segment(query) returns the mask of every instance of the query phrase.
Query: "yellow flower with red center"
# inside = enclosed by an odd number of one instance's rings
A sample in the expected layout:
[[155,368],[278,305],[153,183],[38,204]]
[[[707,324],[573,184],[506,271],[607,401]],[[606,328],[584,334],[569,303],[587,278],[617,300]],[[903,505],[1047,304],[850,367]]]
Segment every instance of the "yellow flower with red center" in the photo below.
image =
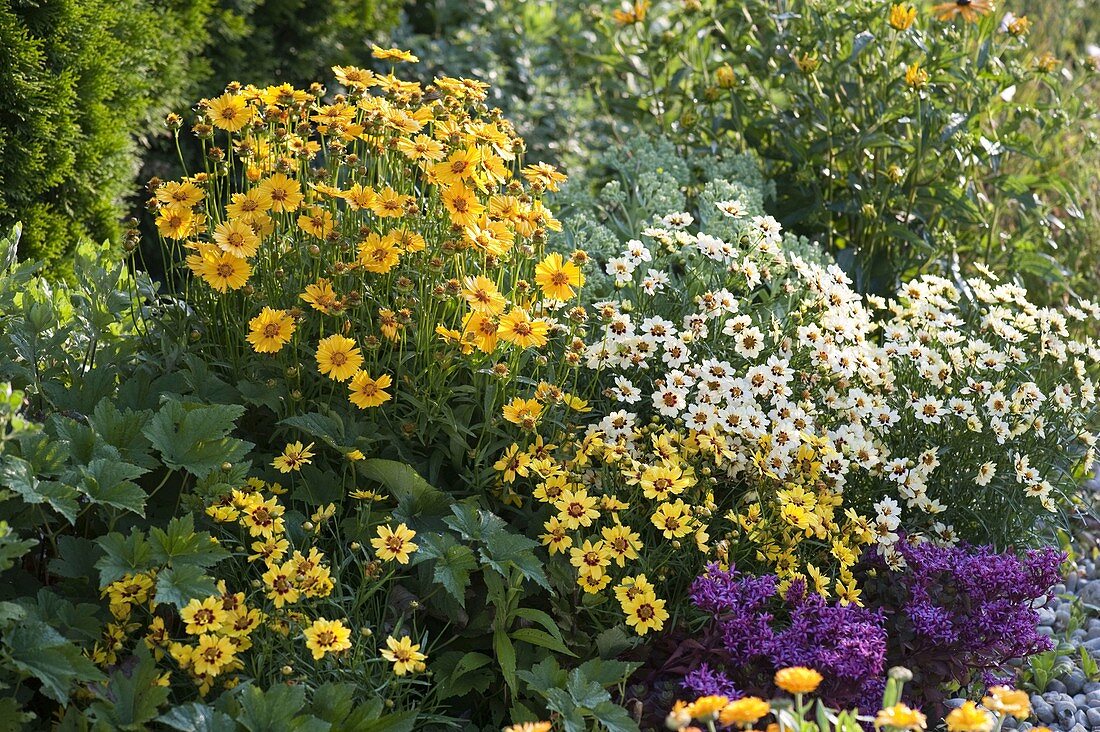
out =
[[636,594],[633,598],[622,604],[622,609],[626,616],[626,624],[633,628],[638,635],[644,635],[651,630],[659,632],[670,615],[665,608],[665,600],[657,598],[651,589]]
[[296,563],[292,558],[280,565],[270,564],[262,579],[267,589],[266,596],[272,601],[276,608],[281,608],[286,604],[296,603],[300,595],[296,580]]
[[541,543],[548,547],[549,554],[552,556],[558,553],[563,553],[573,544],[573,540],[569,535],[566,528],[557,516],[552,516],[544,525],[545,533],[540,536]]
[[314,660],[319,660],[328,654],[341,652],[351,648],[350,631],[340,620],[327,620],[323,618],[318,618],[303,631],[307,647],[311,652]]
[[319,341],[316,353],[316,359],[320,373],[336,381],[345,381],[352,377],[359,369],[363,362],[363,358],[354,340],[338,334],[334,334]]
[[517,397],[503,407],[503,415],[504,419],[527,430],[533,430],[537,424],[542,413],[543,405],[534,399],[525,399]]
[[226,618],[226,613],[221,603],[217,597],[208,597],[203,600],[193,599],[180,611],[180,617],[185,625],[186,632],[193,635],[199,635],[210,632],[218,632]]
[[394,673],[398,676],[403,676],[411,672],[419,672],[424,670],[427,656],[420,652],[421,644],[414,644],[408,635],[398,639],[391,636],[386,639],[386,649],[381,651],[381,656],[392,663]]
[[257,353],[277,353],[290,339],[296,327],[293,320],[286,311],[264,307],[260,314],[249,321],[250,332],[247,339]]
[[370,377],[366,371],[357,371],[349,383],[350,401],[358,407],[362,409],[379,406],[392,398],[391,394],[384,390],[392,384],[392,378],[387,374],[383,374],[376,379]]
[[[621,524],[615,524],[614,526],[602,528],[602,534],[607,551],[619,567],[625,566],[626,560],[632,560],[638,558],[638,551],[642,546],[640,539],[640,535],[629,527]],[[605,510],[611,510],[605,505]]]
[[598,541],[594,544],[589,540],[585,540],[582,545],[570,550],[570,563],[577,568],[579,576],[587,576],[596,579],[606,574],[606,568],[610,563],[610,556],[603,541]]
[[673,503],[662,503],[651,516],[651,521],[662,533],[666,539],[676,539],[693,532],[694,528],[694,522],[692,518],[687,512],[687,507],[680,499]]
[[303,465],[309,464],[314,454],[312,450],[314,443],[305,446],[299,441],[287,444],[283,453],[274,459],[272,465],[283,473],[299,471]]
[[217,676],[235,660],[236,647],[230,638],[211,634],[204,634],[199,637],[197,644],[190,655],[191,669],[198,675]]
[[532,319],[525,310],[517,307],[512,309],[499,320],[497,334],[499,338],[520,348],[539,347],[546,345],[549,326],[546,322],[540,319]]
[[378,527],[376,538],[371,539],[371,544],[375,549],[379,558],[386,561],[396,561],[400,564],[408,564],[410,555],[418,550],[419,546],[411,541],[416,537],[416,532],[409,528],[405,523],[401,523],[394,529],[384,525]]
[[554,504],[559,513],[559,520],[570,530],[575,530],[580,527],[589,527],[595,519],[599,517],[599,512],[595,507],[598,501],[596,497],[589,496],[586,490],[581,487],[576,490],[565,490]]

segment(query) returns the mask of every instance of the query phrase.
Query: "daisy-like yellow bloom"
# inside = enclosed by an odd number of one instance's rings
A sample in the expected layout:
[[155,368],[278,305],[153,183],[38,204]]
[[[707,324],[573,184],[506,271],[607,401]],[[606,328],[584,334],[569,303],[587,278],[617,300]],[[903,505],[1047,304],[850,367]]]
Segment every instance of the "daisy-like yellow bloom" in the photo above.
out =
[[400,260],[400,251],[392,242],[382,237],[377,233],[371,232],[358,248],[358,262],[363,269],[378,274],[385,274],[394,268]]
[[342,196],[351,210],[371,209],[377,199],[377,194],[373,188],[356,183],[351,188],[344,192]]
[[538,319],[531,319],[527,312],[517,307],[511,310],[499,320],[497,334],[499,338],[520,348],[539,347],[546,345],[549,326],[546,322]]
[[566,527],[557,516],[552,516],[544,525],[545,533],[540,536],[541,543],[546,546],[551,556],[558,553],[563,553],[572,546],[573,542],[567,531]]
[[501,256],[508,252],[514,242],[514,234],[503,222],[495,221],[482,221],[476,224],[466,226],[464,232],[466,241],[479,250],[497,256]]
[[907,66],[904,77],[906,85],[914,89],[919,89],[927,85],[930,78],[928,72],[920,66],[919,62],[915,62]]
[[267,589],[266,596],[272,601],[276,608],[281,608],[286,604],[292,604],[298,601],[300,593],[296,580],[296,563],[292,558],[280,565],[270,564],[262,579]]
[[493,281],[483,276],[466,277],[462,292],[463,297],[473,311],[493,315],[498,315],[503,312],[508,301],[500,292]]
[[687,706],[687,711],[690,716],[699,721],[708,722],[714,721],[717,717],[719,713],[729,702],[728,696],[720,695],[709,695],[698,698],[693,702]]
[[215,127],[232,132],[237,131],[249,123],[253,116],[253,110],[248,107],[246,99],[242,95],[226,94],[207,100],[206,106],[210,121]]
[[190,181],[181,182],[167,182],[157,188],[155,195],[158,202],[170,208],[179,209],[191,209],[203,199],[204,192]]
[[797,694],[811,693],[816,690],[823,680],[823,675],[811,668],[797,666],[782,669],[776,672],[774,679],[776,685],[788,693]]
[[902,3],[891,5],[888,20],[889,25],[895,29],[901,31],[907,30],[915,22],[916,16],[916,8]]
[[200,635],[204,633],[213,633],[219,631],[226,618],[226,614],[218,598],[212,596],[200,601],[196,598],[191,600],[180,612],[180,618],[185,624],[186,632],[192,635]]
[[950,21],[960,16],[964,21],[976,23],[983,16],[993,11],[994,7],[993,0],[953,0],[933,6],[932,11],[936,18],[941,21]]
[[517,397],[503,407],[503,416],[505,420],[527,430],[533,430],[538,422],[544,406],[535,399],[523,399]]
[[423,236],[416,232],[409,229],[399,228],[391,231],[386,235],[385,240],[400,251],[410,253],[414,253],[426,249],[426,242]]
[[250,332],[247,339],[257,353],[277,353],[290,339],[295,329],[294,321],[286,311],[264,307],[260,314],[251,319],[249,324]]
[[231,219],[220,224],[214,229],[213,238],[221,250],[242,258],[248,258],[256,255],[260,240],[248,224],[238,219]]
[[445,159],[435,164],[430,168],[430,172],[436,183],[444,187],[450,187],[458,184],[462,184],[474,177],[482,156],[480,152],[476,146],[470,146],[464,149],[456,149]]
[[991,732],[995,723],[993,716],[987,711],[976,705],[973,701],[968,700],[959,707],[949,712],[945,719],[949,732]]
[[390,636],[386,640],[386,648],[381,651],[381,656],[392,663],[394,673],[398,676],[403,676],[411,672],[419,672],[424,670],[427,656],[420,652],[420,644],[413,644],[411,638],[406,635],[399,639]]
[[304,292],[300,295],[300,299],[310,304],[315,310],[327,314],[333,314],[340,309],[340,303],[330,281],[324,278],[320,278],[313,284],[307,285]]
[[540,185],[550,191],[559,191],[559,184],[565,181],[567,176],[559,172],[554,166],[544,163],[539,163],[526,167],[521,172],[531,185]]
[[338,334],[334,334],[321,340],[318,344],[316,359],[320,373],[336,381],[345,381],[352,377],[361,367],[363,360],[361,353],[354,340]]
[[272,201],[271,210],[281,213],[294,211],[298,209],[304,197],[298,182],[281,173],[277,173],[261,182],[259,188]]
[[686,513],[687,507],[680,499],[673,503],[666,502],[658,506],[657,510],[651,515],[651,523],[658,528],[666,539],[676,539],[693,532],[694,528],[692,517]]
[[758,697],[750,696],[730,702],[720,710],[718,720],[722,726],[753,724],[771,712],[770,703]]
[[462,184],[446,187],[441,193],[441,197],[453,224],[463,227],[470,226],[476,223],[485,210],[484,206],[478,199],[474,190]]
[[901,703],[879,711],[875,717],[875,728],[888,727],[915,732],[926,729],[927,723],[926,716],[919,711],[910,708],[906,705]]
[[298,227],[303,231],[317,238],[324,239],[334,230],[335,224],[332,213],[318,206],[311,206],[303,210],[297,220]]
[[546,298],[564,301],[572,299],[576,294],[576,288],[583,286],[585,279],[579,267],[571,261],[565,260],[560,253],[555,252],[544,258],[535,268],[535,279]]
[[463,338],[469,338],[477,349],[485,353],[492,353],[496,348],[499,338],[499,326],[496,320],[481,313],[473,312],[466,316],[463,326]]
[[422,133],[414,138],[408,137],[401,137],[397,143],[397,148],[400,152],[413,161],[434,162],[441,160],[446,156],[443,144]]
[[[506,450],[494,465],[495,470],[504,473],[503,480],[507,483],[513,483],[517,477],[528,477],[531,457],[525,452],[520,451],[518,445],[513,444]],[[572,525],[571,529],[576,527]]]
[[305,447],[299,440],[295,442],[287,444],[283,453],[273,460],[272,465],[283,473],[299,471],[303,465],[309,464],[314,454],[311,450],[314,446],[314,442]]
[[377,530],[378,536],[370,540],[379,558],[386,561],[396,561],[400,564],[407,564],[410,555],[418,550],[418,545],[412,542],[417,533],[401,522],[394,530],[384,525],[379,526]]
[[199,232],[202,227],[203,220],[201,216],[196,216],[191,209],[179,207],[165,207],[159,212],[156,225],[161,236],[172,239],[183,239]]
[[205,634],[200,636],[190,658],[191,668],[195,674],[202,675],[217,676],[235,660],[236,647],[230,638],[211,634]]
[[307,647],[311,652],[314,660],[319,660],[329,653],[337,653],[351,648],[350,631],[340,620],[327,620],[323,618],[318,618],[303,631]]
[[659,632],[670,615],[665,609],[665,600],[659,599],[650,591],[640,593],[623,605],[627,625],[633,628],[638,635],[644,635],[651,630]]
[[683,470],[677,465],[664,464],[646,467],[639,479],[639,484],[645,497],[654,500],[668,500],[671,496],[681,494],[687,488],[691,487],[695,481],[689,476],[685,476]]
[[587,574],[578,576],[578,584],[586,594],[596,594],[604,590],[609,584],[611,580],[611,576],[606,573],[598,576]]
[[230,203],[226,206],[226,214],[231,218],[240,218],[247,221],[258,214],[266,212],[271,208],[273,203],[267,191],[262,188],[256,187],[244,193],[233,193]]
[[541,721],[539,722],[527,722],[518,724],[514,724],[504,728],[503,732],[550,732],[552,725],[550,722]]
[[559,519],[570,531],[578,528],[591,526],[592,522],[599,517],[599,512],[595,507],[598,501],[596,497],[589,496],[586,490],[582,488],[575,490],[565,490],[554,504],[559,513]]
[[383,374],[376,379],[371,378],[366,371],[357,371],[349,383],[350,401],[358,407],[362,409],[379,406],[392,398],[391,394],[384,390],[392,384],[392,379],[389,374]]
[[262,560],[268,564],[282,560],[289,548],[289,542],[285,539],[269,536],[268,538],[253,542],[250,547],[253,553],[248,557],[248,561],[251,562]]
[[384,48],[372,43],[372,57],[377,59],[411,63],[415,63],[419,61],[418,57],[410,52],[396,48]]
[[642,546],[640,539],[640,535],[629,527],[620,524],[609,527],[604,527],[601,531],[606,549],[619,567],[624,567],[626,561],[638,558],[638,551]]
[[982,703],[988,710],[1005,715],[1010,715],[1022,720],[1028,718],[1031,713],[1030,699],[1027,692],[1002,685],[990,687],[988,695],[983,698]]
[[415,199],[410,196],[402,195],[391,187],[387,187],[378,192],[374,200],[371,205],[371,210],[378,216],[383,218],[394,217],[400,217],[404,215],[407,204]]
[[589,576],[597,578],[606,574],[606,568],[610,563],[610,555],[602,541],[598,541],[594,544],[589,540],[585,540],[583,544],[570,550],[570,563],[577,568],[579,576]]
[[207,251],[200,256],[198,272],[204,281],[214,289],[221,292],[240,289],[246,284],[252,272],[252,268],[246,260],[227,252],[217,252]]

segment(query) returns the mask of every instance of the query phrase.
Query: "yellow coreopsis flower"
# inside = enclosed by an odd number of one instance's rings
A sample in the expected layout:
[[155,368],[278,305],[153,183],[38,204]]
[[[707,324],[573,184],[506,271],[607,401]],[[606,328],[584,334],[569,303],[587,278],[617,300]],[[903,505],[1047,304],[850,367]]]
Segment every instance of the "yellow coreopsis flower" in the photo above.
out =
[[157,188],[155,195],[157,201],[171,209],[182,210],[190,210],[204,198],[204,192],[190,181],[182,182],[167,182]]
[[451,222],[455,225],[463,227],[471,226],[477,222],[485,210],[485,206],[479,201],[474,190],[462,184],[446,187],[441,194],[444,205],[450,214]]
[[336,381],[345,381],[351,378],[359,369],[363,362],[363,357],[354,340],[338,334],[334,334],[323,339],[319,342],[316,354],[316,359],[320,373]]
[[595,507],[598,501],[597,497],[589,496],[586,490],[582,488],[575,490],[564,490],[554,505],[559,512],[559,519],[570,531],[578,528],[591,526],[592,522],[599,517],[599,512]]
[[470,146],[464,149],[456,149],[445,159],[435,164],[429,169],[434,182],[444,187],[450,187],[458,184],[462,184],[474,177],[477,167],[481,160],[481,154],[476,146]]
[[567,532],[567,528],[562,523],[557,516],[552,516],[544,525],[544,529],[546,533],[541,535],[540,539],[543,545],[547,546],[550,555],[552,556],[557,553],[563,553],[572,546],[573,541]]
[[559,191],[559,184],[565,181],[567,176],[559,172],[554,166],[544,163],[538,163],[524,168],[521,172],[529,183],[539,185],[550,191]]
[[504,728],[503,732],[550,732],[552,725],[550,722],[525,722],[518,724],[514,724]]
[[789,667],[777,671],[774,678],[775,684],[788,693],[796,694],[811,693],[816,690],[823,680],[823,676],[815,670],[807,667]]
[[660,631],[670,614],[664,609],[666,600],[658,599],[650,590],[641,593],[623,605],[627,625],[633,627],[637,635],[644,635],[651,630]]
[[317,206],[310,206],[302,212],[297,220],[298,227],[303,231],[317,238],[324,239],[333,231],[335,224],[332,213]]
[[377,233],[372,232],[359,244],[357,261],[364,270],[379,274],[385,274],[394,268],[400,260],[400,251],[392,242],[382,237]]
[[291,604],[299,600],[300,592],[296,582],[296,563],[292,558],[280,565],[270,564],[262,579],[267,589],[266,596],[272,601],[276,608],[282,608],[284,604]]
[[527,312],[520,308],[514,308],[499,320],[497,335],[503,340],[521,348],[536,347],[543,347],[547,342],[547,335],[549,331],[549,324],[539,319],[531,319]]
[[493,315],[499,315],[505,308],[507,300],[500,292],[493,281],[483,276],[466,277],[462,293],[463,297],[473,311]]
[[230,638],[211,634],[205,634],[199,637],[197,644],[190,656],[191,667],[194,673],[201,675],[217,676],[229,665],[235,660],[236,647]]
[[307,285],[304,292],[298,297],[309,304],[316,310],[326,314],[334,314],[340,307],[340,303],[330,281],[324,278],[320,278],[313,284]]
[[[640,535],[629,527],[620,524],[609,527],[604,527],[601,532],[604,540],[605,547],[618,566],[623,567],[626,561],[638,558],[638,551],[642,546],[640,539]],[[605,501],[604,509],[613,510]]]
[[992,715],[987,711],[976,705],[973,701],[967,700],[959,707],[949,712],[945,719],[949,732],[991,732],[995,723]]
[[310,463],[314,453],[311,451],[314,446],[314,442],[305,447],[299,440],[295,442],[287,444],[283,453],[274,459],[272,465],[283,473],[287,473],[300,470],[302,466]]
[[598,541],[594,544],[589,540],[585,540],[582,545],[570,550],[570,563],[577,568],[579,576],[590,576],[594,578],[598,578],[606,574],[605,569],[610,563],[610,555],[602,541]]
[[504,405],[502,410],[504,419],[509,422],[518,425],[524,429],[533,430],[538,422],[543,409],[543,405],[534,399],[523,399],[517,397],[508,404]]
[[319,660],[329,653],[337,653],[351,648],[350,631],[340,620],[327,620],[323,618],[318,618],[303,631],[307,647],[311,652],[314,660]]
[[583,286],[585,279],[579,267],[571,261],[565,260],[560,253],[555,252],[544,258],[535,268],[536,275],[535,280],[542,290],[544,296],[550,299],[566,301],[573,298],[576,294],[576,288]]
[[891,5],[888,21],[889,25],[895,29],[901,31],[907,30],[915,22],[916,16],[916,8],[902,3]]
[[304,197],[298,182],[281,173],[277,173],[260,183],[259,189],[272,201],[271,210],[278,212],[291,212],[297,210]]
[[394,673],[398,676],[403,676],[411,672],[418,672],[424,670],[427,656],[420,652],[420,644],[413,644],[411,638],[407,635],[399,639],[389,636],[386,641],[387,648],[381,651],[381,656],[392,663]]
[[418,57],[410,52],[396,48],[384,48],[372,43],[372,57],[382,60],[386,60],[410,63],[415,63],[419,61]]
[[686,513],[687,506],[682,501],[678,500],[674,503],[662,503],[651,516],[651,521],[662,533],[666,539],[675,539],[686,535],[694,530],[692,517]]
[[211,124],[218,128],[232,132],[237,131],[249,123],[253,116],[253,112],[243,96],[227,93],[215,98],[207,100],[206,105]]
[[241,258],[248,258],[256,255],[260,240],[248,224],[238,219],[232,219],[218,225],[214,230],[213,237],[220,249]]
[[379,406],[392,398],[391,394],[384,390],[392,384],[392,378],[387,374],[382,374],[376,379],[370,377],[366,371],[357,371],[349,384],[349,400],[358,407],[362,409]]
[[247,220],[270,209],[273,203],[268,192],[258,187],[243,193],[234,193],[231,198],[231,203],[226,206],[226,213],[228,217]]
[[376,538],[371,539],[371,544],[375,549],[380,559],[387,561],[396,561],[400,564],[408,564],[410,555],[418,550],[418,545],[412,542],[417,533],[401,522],[394,530],[384,525],[378,527]]
[[221,603],[217,597],[211,596],[203,600],[193,599],[180,611],[180,618],[185,624],[186,632],[193,635],[200,635],[204,633],[212,633],[220,630],[225,619],[226,615]]
[[201,255],[198,265],[198,274],[214,289],[221,292],[240,289],[245,285],[252,272],[251,266],[246,260],[227,252],[208,252]]
[[1005,715],[1010,715],[1022,720],[1030,716],[1031,712],[1030,699],[1027,692],[1002,685],[990,687],[988,695],[983,698],[982,703],[989,710]]
[[250,332],[247,339],[257,353],[277,353],[290,339],[295,330],[294,321],[286,311],[264,307],[260,314],[250,320]]
[[906,85],[914,89],[920,89],[928,83],[930,77],[927,71],[921,67],[917,61],[907,66],[904,77]]

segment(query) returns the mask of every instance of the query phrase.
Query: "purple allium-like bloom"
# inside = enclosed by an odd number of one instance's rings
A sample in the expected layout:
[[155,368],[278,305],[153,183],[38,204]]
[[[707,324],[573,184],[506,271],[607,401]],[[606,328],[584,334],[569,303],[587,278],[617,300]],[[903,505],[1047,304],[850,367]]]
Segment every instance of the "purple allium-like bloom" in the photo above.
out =
[[696,668],[687,674],[682,681],[684,687],[697,697],[701,696],[716,695],[725,696],[732,700],[740,698],[744,695],[736,687],[733,681],[721,671],[714,670],[704,661]]

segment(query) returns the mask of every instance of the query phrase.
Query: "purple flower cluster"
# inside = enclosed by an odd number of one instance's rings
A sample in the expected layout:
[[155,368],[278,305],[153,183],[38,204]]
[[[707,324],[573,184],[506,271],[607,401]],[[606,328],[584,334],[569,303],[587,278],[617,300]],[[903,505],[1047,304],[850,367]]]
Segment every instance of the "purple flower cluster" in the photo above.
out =
[[881,613],[850,605],[832,604],[794,582],[783,601],[777,594],[775,575],[755,577],[712,565],[691,586],[692,603],[712,616],[702,645],[709,651],[685,677],[683,683],[693,694],[722,694],[733,697],[745,692],[772,694],[771,678],[777,668],[801,665],[815,668],[826,677],[819,693],[827,703],[843,706],[873,704],[880,691],[886,656],[886,636]]
[[903,663],[923,677],[914,688],[931,689],[949,680],[967,684],[977,675],[991,678],[1005,673],[1008,661],[1051,649],[1051,640],[1038,633],[1037,599],[1045,598],[1060,575],[1059,568],[1066,555],[1053,548],[1030,550],[1019,556],[1013,553],[999,553],[990,547],[940,547],[927,542],[913,546],[899,541],[899,549],[908,567],[901,573],[879,572],[879,581],[865,585],[870,601],[888,611],[893,661]]

